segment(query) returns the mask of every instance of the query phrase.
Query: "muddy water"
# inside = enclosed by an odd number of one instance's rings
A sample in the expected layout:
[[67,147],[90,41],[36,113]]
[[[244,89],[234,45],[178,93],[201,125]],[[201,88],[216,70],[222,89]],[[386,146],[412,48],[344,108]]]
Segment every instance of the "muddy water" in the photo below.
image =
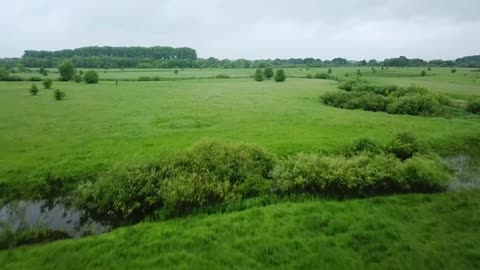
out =
[[87,218],[86,219],[81,210],[66,207],[60,203],[48,206],[43,201],[18,201],[4,206],[0,208],[0,231],[7,227],[16,231],[20,229],[47,229],[53,231],[60,231],[65,233],[74,238],[81,237],[87,235],[103,233],[109,231],[111,227]]

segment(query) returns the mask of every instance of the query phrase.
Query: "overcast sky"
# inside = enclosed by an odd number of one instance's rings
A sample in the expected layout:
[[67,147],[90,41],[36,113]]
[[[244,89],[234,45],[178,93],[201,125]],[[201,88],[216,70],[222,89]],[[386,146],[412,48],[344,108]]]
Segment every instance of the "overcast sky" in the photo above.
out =
[[263,58],[297,58],[311,57],[325,59],[340,57],[357,60],[366,59],[382,59],[402,55],[427,59],[453,59],[467,55],[480,54],[480,0],[328,0],[251,0],[133,0],[83,0],[79,1],[57,0],[2,0],[0,15],[2,30],[0,41],[0,57],[20,57],[25,49],[52,50],[96,45],[125,46],[153,46],[158,45],[191,47],[196,49],[199,57],[236,58],[258,59]]

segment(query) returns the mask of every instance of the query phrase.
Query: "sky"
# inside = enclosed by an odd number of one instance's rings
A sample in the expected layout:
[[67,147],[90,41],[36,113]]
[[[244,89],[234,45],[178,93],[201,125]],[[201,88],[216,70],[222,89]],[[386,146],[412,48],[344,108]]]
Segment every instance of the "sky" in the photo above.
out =
[[235,59],[300,58],[312,57],[323,59],[342,57],[353,60],[372,59],[381,60],[402,55],[412,58],[435,59],[453,59],[464,56],[480,54],[480,0],[331,0],[327,1],[319,0],[235,0],[90,0],[72,1],[64,0],[7,0],[1,2],[0,23],[3,27],[0,42],[0,57],[20,57],[24,50],[50,50],[69,49],[87,46],[159,46],[190,47],[196,49],[198,56],[202,58],[210,57]]

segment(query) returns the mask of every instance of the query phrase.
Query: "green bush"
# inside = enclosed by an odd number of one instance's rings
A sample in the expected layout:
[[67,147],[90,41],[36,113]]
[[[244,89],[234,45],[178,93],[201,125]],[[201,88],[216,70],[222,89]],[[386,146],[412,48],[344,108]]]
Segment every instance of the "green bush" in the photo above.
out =
[[475,98],[477,99],[472,99],[468,101],[466,107],[466,111],[476,114],[480,114],[480,98]]
[[354,154],[366,153],[377,154],[381,153],[382,152],[382,148],[373,140],[369,138],[361,138],[356,140],[350,148],[349,151],[350,152]]
[[73,81],[77,83],[80,83],[82,80],[82,75],[78,74],[80,73],[75,73],[73,77],[72,78]]
[[152,78],[147,76],[141,76],[136,80],[141,81],[152,81]]
[[274,78],[276,82],[284,82],[286,79],[286,74],[284,70],[282,69],[278,69],[275,73],[275,74]]
[[54,99],[57,100],[63,100],[66,95],[66,93],[62,91],[61,91],[58,89],[57,88],[54,92]]
[[163,206],[163,200],[160,194],[160,187],[161,183],[168,174],[168,164],[161,164],[143,165],[135,164],[118,166],[106,172],[94,183],[85,183],[78,188],[79,199],[78,204],[91,213],[97,215],[118,221],[118,220],[135,221],[156,209]]
[[426,76],[426,71],[421,71],[420,75],[423,77]]
[[315,79],[329,79],[330,77],[330,75],[326,73],[316,73],[314,76]]
[[403,132],[396,135],[394,139],[387,145],[386,150],[400,159],[405,160],[412,157],[416,153],[419,151],[419,144],[417,141],[416,137],[413,133],[409,132]]
[[229,75],[225,74],[217,74],[215,77],[215,78],[220,79],[227,79],[231,78]]
[[39,90],[37,86],[38,85],[32,84],[29,90],[29,92],[32,96],[36,96],[38,94]]
[[53,84],[53,80],[49,78],[45,78],[42,80],[42,84],[45,89],[49,89],[51,88]]
[[456,73],[457,71],[455,68],[451,70],[451,73]]
[[393,114],[399,114],[416,115],[429,116],[438,115],[442,110],[440,103],[431,95],[426,95],[415,94],[411,95],[403,96],[402,97],[395,99],[388,105],[386,109],[388,113]]
[[264,81],[264,75],[261,69],[259,68],[257,68],[255,73],[254,76],[255,81],[260,82]]
[[402,97],[404,96],[417,94],[422,95],[426,95],[431,93],[426,88],[415,86],[417,85],[410,85],[412,86],[399,88],[394,91],[393,90],[390,94],[391,97]]
[[9,78],[9,74],[8,70],[4,68],[0,68],[0,81],[5,81]]
[[306,73],[305,78],[310,79],[314,78],[313,77],[312,74],[307,74]]
[[385,111],[388,104],[388,100],[381,95],[365,92],[361,93],[354,93],[350,94],[351,98],[343,104],[342,108],[349,109],[362,109],[368,111]]
[[264,77],[268,79],[269,80],[274,76],[274,72],[272,68],[270,67],[266,67],[264,71]]
[[94,70],[90,70],[84,73],[84,79],[87,84],[94,84],[98,83],[99,79],[99,77],[98,73]]
[[32,77],[31,77],[27,80],[30,81],[42,81],[42,78],[40,77],[34,76]]
[[61,78],[59,78],[63,81],[67,81],[71,80],[74,74],[75,74],[75,70],[73,64],[74,63],[70,60],[66,59],[58,66],[58,68]]
[[402,181],[406,184],[409,190],[413,192],[436,192],[445,190],[452,179],[452,176],[436,157],[429,157],[415,156],[407,160],[402,164],[401,177]]

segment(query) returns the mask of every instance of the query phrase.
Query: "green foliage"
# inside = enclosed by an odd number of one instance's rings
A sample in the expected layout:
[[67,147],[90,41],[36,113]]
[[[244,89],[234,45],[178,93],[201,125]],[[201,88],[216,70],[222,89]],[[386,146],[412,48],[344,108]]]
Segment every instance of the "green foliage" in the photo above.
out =
[[[320,195],[330,197],[340,197],[363,196],[371,194],[382,194],[408,192],[432,192],[445,189],[447,184],[451,179],[450,175],[438,160],[432,160],[427,157],[418,157],[404,164],[399,160],[390,155],[379,154],[375,155],[360,154],[349,158],[340,156],[325,156],[314,154],[299,154],[280,161],[273,171],[272,175],[276,186],[281,194],[293,194],[304,193]],[[416,161],[419,165],[415,166]]]
[[215,78],[220,79],[227,79],[231,78],[230,75],[224,74],[217,74],[215,77]]
[[451,73],[456,73],[457,71],[455,68],[451,70]]
[[264,77],[268,79],[266,80],[270,80],[274,75],[274,72],[272,67],[266,67],[264,71]]
[[79,83],[81,82],[83,78],[81,77],[83,76],[78,73],[75,73],[73,77],[72,78],[74,82]]
[[473,98],[475,99],[470,99],[467,103],[466,107],[466,111],[476,114],[480,114],[480,98]]
[[305,77],[305,78],[310,79],[314,78],[313,77],[312,74],[308,73],[310,74],[306,74]]
[[382,150],[381,146],[377,144],[373,139],[367,138],[363,138],[357,139],[353,144],[349,150],[350,153],[356,154],[365,153],[378,154],[382,152]]
[[51,88],[53,84],[53,80],[49,78],[45,78],[42,80],[42,84],[45,89],[49,89]]
[[69,238],[67,234],[63,232],[59,231],[55,231],[44,229],[28,229],[20,227],[16,230],[12,229],[11,226],[0,224],[0,229],[0,250],[5,249],[11,249],[19,246],[38,243],[43,243],[48,241],[52,241]]
[[328,70],[328,74],[331,74],[332,73],[332,69],[330,67]]
[[424,71],[422,70],[420,74],[423,78],[424,77],[426,76],[426,71]]
[[28,78],[28,81],[42,81],[42,78],[40,77],[35,76]]
[[36,84],[32,84],[29,90],[29,92],[32,96],[36,96],[38,94],[39,90]]
[[420,150],[420,147],[415,135],[410,132],[403,132],[396,135],[394,139],[388,144],[386,148],[387,152],[391,153],[401,160],[405,160],[410,158]]
[[0,68],[0,81],[5,81],[9,78],[9,74],[8,70],[4,68]]
[[63,100],[65,98],[66,94],[64,91],[59,91],[61,90],[57,89],[54,92],[54,99],[60,101],[58,100]]
[[177,76],[179,72],[176,68],[174,71],[175,76],[176,74]]
[[286,75],[284,70],[282,69],[278,69],[275,73],[275,74],[274,78],[276,82],[284,82],[286,79]]
[[254,76],[255,81],[260,82],[264,80],[264,75],[261,69],[259,68],[257,69],[256,70]]
[[141,81],[152,81],[152,78],[147,76],[141,76],[136,80]]
[[316,73],[314,76],[315,79],[330,79],[330,75],[326,73]]
[[75,70],[73,64],[74,63],[70,60],[64,60],[58,67],[59,72],[61,77],[59,78],[64,81],[68,81],[72,79],[73,75],[75,74]]
[[388,105],[386,111],[391,114],[406,114],[410,115],[431,116],[440,114],[442,110],[440,103],[431,95],[426,95],[415,94],[411,95],[403,96],[393,100],[393,102]]
[[99,79],[99,77],[98,73],[94,70],[90,70],[84,73],[84,79],[87,84],[94,84],[98,83]]

